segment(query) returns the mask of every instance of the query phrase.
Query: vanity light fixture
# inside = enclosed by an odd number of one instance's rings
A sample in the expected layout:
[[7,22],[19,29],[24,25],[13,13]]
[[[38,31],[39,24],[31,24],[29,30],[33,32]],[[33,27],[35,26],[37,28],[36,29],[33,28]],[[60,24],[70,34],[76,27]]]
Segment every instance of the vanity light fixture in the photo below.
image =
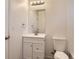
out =
[[41,5],[45,3],[44,1],[33,1],[29,3],[33,6],[37,5]]

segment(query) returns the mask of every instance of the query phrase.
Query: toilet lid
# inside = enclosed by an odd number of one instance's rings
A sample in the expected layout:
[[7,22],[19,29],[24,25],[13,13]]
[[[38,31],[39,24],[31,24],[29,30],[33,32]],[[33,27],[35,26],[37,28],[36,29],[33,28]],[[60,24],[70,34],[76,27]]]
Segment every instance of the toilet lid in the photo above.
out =
[[56,51],[55,55],[54,56],[55,59],[69,59],[69,58],[65,53],[60,51]]

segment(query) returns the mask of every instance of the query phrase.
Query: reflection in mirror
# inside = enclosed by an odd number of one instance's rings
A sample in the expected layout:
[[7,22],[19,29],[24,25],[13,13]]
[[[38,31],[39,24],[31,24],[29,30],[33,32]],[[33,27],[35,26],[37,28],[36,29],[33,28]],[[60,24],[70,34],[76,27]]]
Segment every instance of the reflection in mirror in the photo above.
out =
[[39,10],[35,11],[37,12],[37,20],[38,24],[37,22],[38,28],[40,33],[45,33],[45,10],[43,9],[44,10]]

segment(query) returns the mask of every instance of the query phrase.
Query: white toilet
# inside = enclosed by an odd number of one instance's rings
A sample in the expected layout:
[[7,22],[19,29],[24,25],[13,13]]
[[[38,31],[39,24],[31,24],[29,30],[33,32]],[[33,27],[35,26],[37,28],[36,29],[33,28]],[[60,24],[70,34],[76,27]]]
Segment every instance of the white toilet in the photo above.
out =
[[62,51],[65,51],[66,47],[66,38],[62,37],[53,37],[54,47],[54,48],[56,51],[54,55],[54,59],[69,59],[69,57]]

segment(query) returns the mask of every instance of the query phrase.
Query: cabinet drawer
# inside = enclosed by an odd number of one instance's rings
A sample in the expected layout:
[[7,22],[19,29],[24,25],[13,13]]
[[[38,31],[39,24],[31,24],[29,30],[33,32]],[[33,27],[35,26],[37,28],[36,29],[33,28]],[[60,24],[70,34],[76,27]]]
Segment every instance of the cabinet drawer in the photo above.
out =
[[33,43],[33,52],[44,52],[44,43]]
[[23,41],[24,43],[29,42],[33,42],[31,43],[36,42],[41,42],[45,40],[41,38],[23,38]]

